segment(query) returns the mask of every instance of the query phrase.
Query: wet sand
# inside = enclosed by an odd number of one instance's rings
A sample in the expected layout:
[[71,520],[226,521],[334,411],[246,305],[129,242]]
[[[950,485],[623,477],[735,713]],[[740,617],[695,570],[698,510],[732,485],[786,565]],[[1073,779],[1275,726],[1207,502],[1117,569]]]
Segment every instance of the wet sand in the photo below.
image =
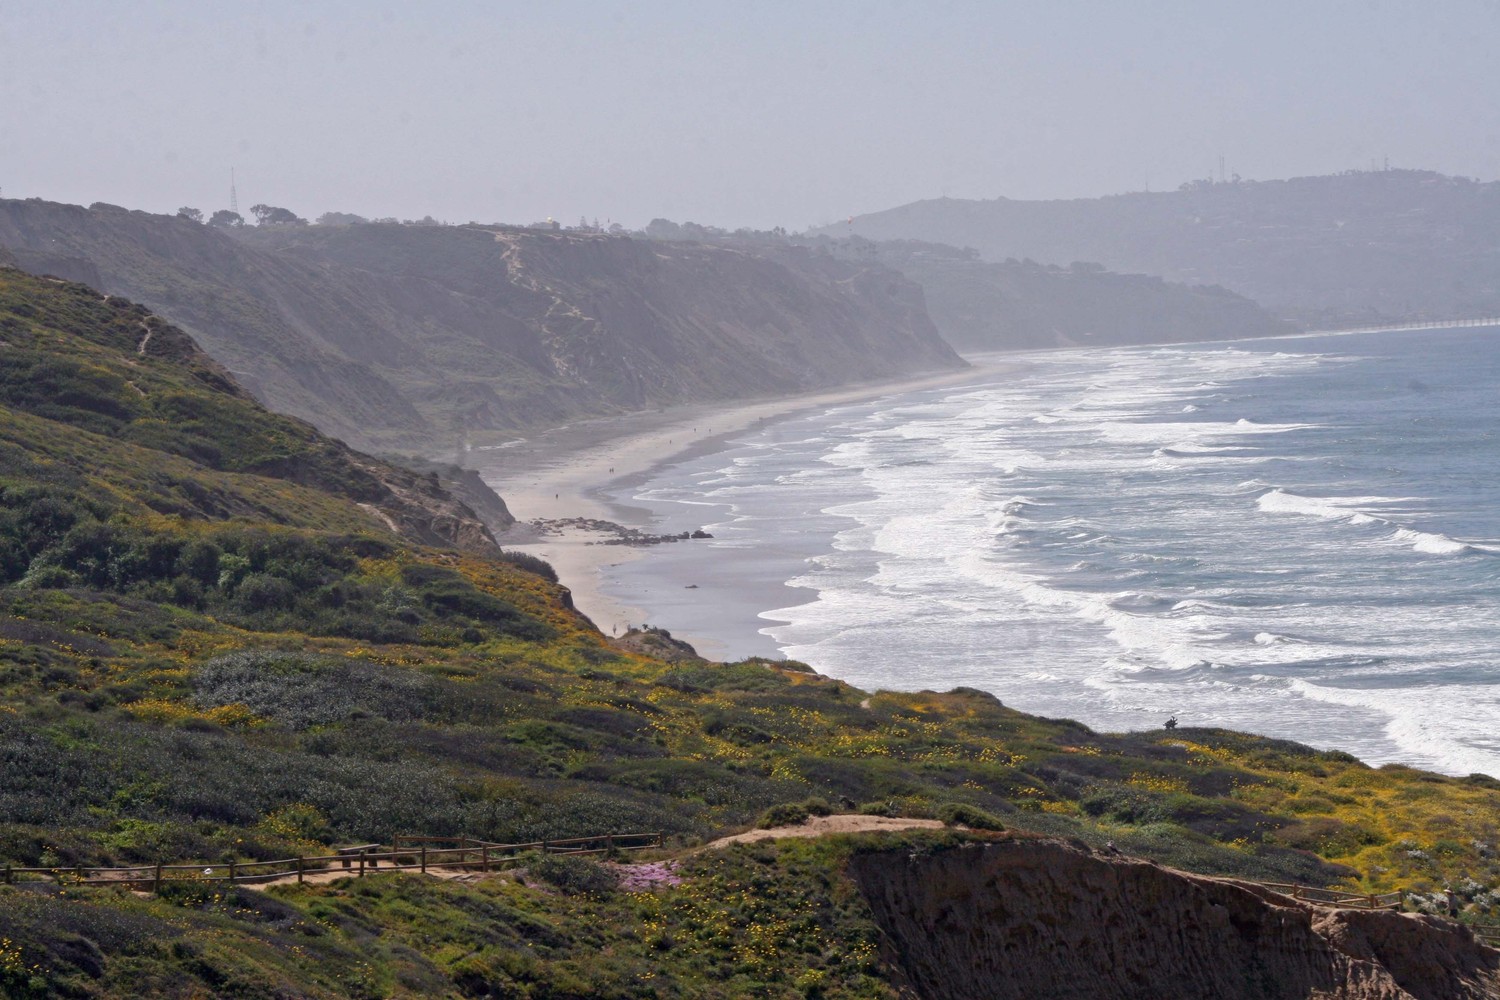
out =
[[600,571],[612,565],[647,556],[655,546],[589,545],[612,535],[575,527],[540,536],[527,522],[582,518],[610,521],[650,532],[646,511],[607,502],[603,491],[626,480],[643,478],[661,466],[717,450],[727,438],[763,423],[809,411],[923,389],[989,382],[994,376],[1025,367],[1003,354],[970,356],[971,368],[798,395],[741,402],[684,406],[577,422],[514,441],[472,450],[466,460],[505,500],[518,524],[499,538],[503,547],[525,551],[549,561],[572,592],[575,606],[607,634],[647,621],[647,611],[601,592]]

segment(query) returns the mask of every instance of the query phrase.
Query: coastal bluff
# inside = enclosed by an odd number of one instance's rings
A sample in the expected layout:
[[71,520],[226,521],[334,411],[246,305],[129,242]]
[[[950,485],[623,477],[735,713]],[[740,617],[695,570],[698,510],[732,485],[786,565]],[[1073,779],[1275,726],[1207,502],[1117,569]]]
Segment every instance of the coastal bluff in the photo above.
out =
[[1241,1000],[1324,998],[1328,1000],[1471,1000],[1500,996],[1500,952],[1484,947],[1454,921],[1393,911],[1331,909],[1289,899],[1255,884],[1194,875],[1118,854],[1092,851],[1077,841],[1018,838],[933,853],[894,850],[855,855],[850,869],[886,938],[884,959],[922,1000],[1003,1000],[1045,997],[1057,1000],[1144,1000],[1150,998]]
[[20,268],[82,282],[147,305],[189,333],[267,407],[296,416],[364,450],[434,453],[451,450],[467,437],[479,441],[593,417],[671,406],[779,395],[965,366],[929,319],[920,287],[883,264],[848,262],[803,248],[767,250],[491,225],[433,226],[378,224],[226,228],[98,203],[87,208],[30,199],[0,201],[0,243]]

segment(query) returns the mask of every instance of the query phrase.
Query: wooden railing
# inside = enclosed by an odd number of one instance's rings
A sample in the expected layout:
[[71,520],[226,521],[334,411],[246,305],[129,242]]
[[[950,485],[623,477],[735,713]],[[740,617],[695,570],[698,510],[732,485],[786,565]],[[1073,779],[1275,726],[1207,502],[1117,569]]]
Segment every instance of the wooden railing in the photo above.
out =
[[1500,924],[1475,924],[1469,926],[1475,935],[1483,942],[1492,948],[1500,949]]
[[659,847],[664,843],[661,832],[616,834],[518,844],[501,844],[464,837],[454,838],[397,836],[391,846],[373,845],[333,854],[264,861],[242,861],[223,864],[161,864],[119,867],[63,867],[35,868],[4,866],[4,884],[45,879],[73,885],[107,886],[158,892],[164,883],[172,881],[253,885],[293,878],[301,884],[310,874],[332,870],[358,877],[377,872],[418,871],[425,873],[431,868],[491,871],[513,866],[521,856],[530,851],[567,854],[599,854]]
[[[1381,909],[1401,909],[1404,893],[1365,894],[1345,890],[1321,888],[1296,884],[1263,882],[1253,882],[1294,899],[1342,908]],[[1480,941],[1492,948],[1500,949],[1500,924],[1464,924]]]
[[1280,883],[1256,881],[1254,883],[1297,900],[1343,908],[1382,909],[1400,908],[1404,894],[1400,891],[1381,894],[1361,893],[1348,890],[1323,888],[1292,883]]

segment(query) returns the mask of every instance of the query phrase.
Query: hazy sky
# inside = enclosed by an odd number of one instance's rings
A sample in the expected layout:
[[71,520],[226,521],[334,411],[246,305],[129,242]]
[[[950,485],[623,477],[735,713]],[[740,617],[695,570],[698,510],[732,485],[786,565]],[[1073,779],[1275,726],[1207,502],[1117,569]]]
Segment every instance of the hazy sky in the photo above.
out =
[[1219,156],[1245,177],[1261,179],[1367,168],[1372,159],[1492,180],[1500,175],[1500,0],[1263,0],[1172,2],[781,2],[777,0],[442,2],[3,0],[0,4],[0,195],[88,203],[98,200],[156,211],[227,206],[230,167],[237,169],[241,210],[263,201],[312,217],[330,209],[367,215],[514,222],[585,216],[639,225],[657,216],[730,226],[802,228],[931,196],[1049,198],[1167,189],[1216,170]]

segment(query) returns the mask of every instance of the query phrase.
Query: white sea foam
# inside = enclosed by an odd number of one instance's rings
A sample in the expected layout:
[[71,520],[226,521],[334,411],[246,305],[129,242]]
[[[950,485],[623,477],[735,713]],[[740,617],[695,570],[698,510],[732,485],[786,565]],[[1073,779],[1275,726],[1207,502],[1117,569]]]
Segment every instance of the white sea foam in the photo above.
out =
[[[1391,408],[1339,410],[1353,381],[1325,398],[1277,380],[1304,372],[1338,371],[1345,359],[1194,347],[1035,356],[1030,374],[999,384],[851,407],[755,437],[763,451],[739,451],[719,480],[710,475],[664,499],[724,503],[730,542],[761,543],[753,564],[770,565],[785,552],[791,569],[772,581],[802,587],[795,606],[764,612],[761,631],[786,653],[862,685],[981,686],[1023,709],[1072,716],[1104,729],[1159,725],[1168,710],[1199,724],[1223,724],[1344,747],[1376,761],[1410,758],[1451,771],[1466,768],[1487,722],[1458,715],[1450,738],[1422,744],[1398,722],[1402,691],[1423,683],[1420,666],[1445,683],[1466,651],[1492,648],[1497,608],[1492,563],[1452,557],[1495,549],[1500,523],[1485,514],[1454,522],[1443,482],[1401,476],[1402,464],[1360,423]],[[1261,480],[1234,474],[1240,462],[1265,463]],[[1243,419],[1207,420],[1201,408]],[[803,526],[819,535],[810,542],[794,533]],[[733,565],[708,563],[732,579]],[[1430,489],[1430,500],[1404,495]]]
[[1272,645],[1289,641],[1286,637],[1266,632],[1260,632],[1254,636],[1253,641],[1259,645]]
[[1500,776],[1500,742],[1493,734],[1493,721],[1500,713],[1500,689],[1493,685],[1435,685],[1350,688],[1293,680],[1290,687],[1297,695],[1322,703],[1370,710],[1386,717],[1385,734],[1403,750],[1404,762],[1443,769],[1453,773],[1482,773]]
[[1354,497],[1320,497],[1300,495],[1272,488],[1257,499],[1257,506],[1266,513],[1304,515],[1331,520],[1341,520],[1353,525],[1383,524],[1396,529],[1386,540],[1420,553],[1432,555],[1456,555],[1487,551],[1484,547],[1468,542],[1458,540],[1441,533],[1423,531],[1401,526],[1399,521],[1384,515],[1392,506],[1426,503],[1420,498],[1395,498],[1374,496]]
[[1327,497],[1300,495],[1277,488],[1273,488],[1257,499],[1257,506],[1263,511],[1270,513],[1298,514],[1330,519],[1349,520],[1360,516],[1364,519],[1352,521],[1361,524],[1370,523],[1379,519],[1366,508],[1388,508],[1394,505],[1424,503],[1420,498],[1404,498],[1373,496]]
[[1401,527],[1391,536],[1391,540],[1403,545],[1408,545],[1415,551],[1427,554],[1446,555],[1469,553],[1476,551],[1473,547],[1466,543],[1458,541],[1440,533],[1429,533]]

